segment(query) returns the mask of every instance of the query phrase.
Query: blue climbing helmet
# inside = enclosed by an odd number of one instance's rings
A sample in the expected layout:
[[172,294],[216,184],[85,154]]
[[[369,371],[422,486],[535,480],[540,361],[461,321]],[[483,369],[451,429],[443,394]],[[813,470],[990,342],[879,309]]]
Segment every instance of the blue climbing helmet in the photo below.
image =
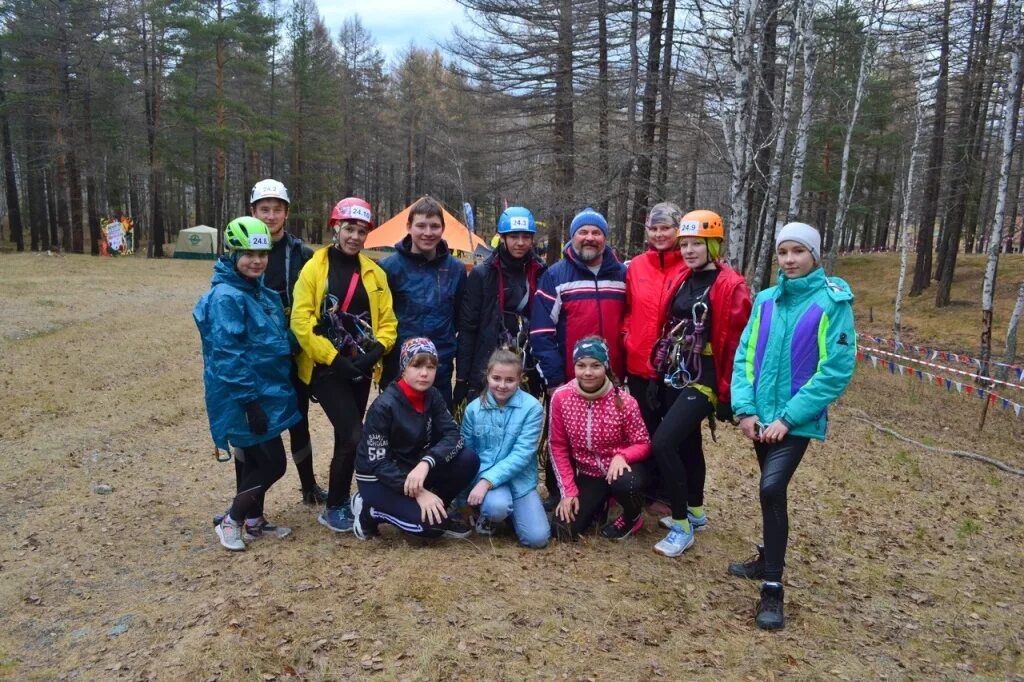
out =
[[503,211],[499,218],[497,229],[498,235],[523,232],[532,234],[536,234],[536,224],[533,214],[525,207],[514,206],[508,208]]

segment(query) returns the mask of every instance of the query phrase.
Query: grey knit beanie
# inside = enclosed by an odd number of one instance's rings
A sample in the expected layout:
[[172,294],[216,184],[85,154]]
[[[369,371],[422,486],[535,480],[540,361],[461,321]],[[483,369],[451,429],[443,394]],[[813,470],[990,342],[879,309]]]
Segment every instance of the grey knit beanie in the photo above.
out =
[[806,247],[812,254],[816,264],[820,264],[821,260],[821,238],[819,232],[813,227],[807,224],[798,222],[792,222],[783,226],[776,236],[775,242],[776,250],[781,243],[788,241],[794,241]]

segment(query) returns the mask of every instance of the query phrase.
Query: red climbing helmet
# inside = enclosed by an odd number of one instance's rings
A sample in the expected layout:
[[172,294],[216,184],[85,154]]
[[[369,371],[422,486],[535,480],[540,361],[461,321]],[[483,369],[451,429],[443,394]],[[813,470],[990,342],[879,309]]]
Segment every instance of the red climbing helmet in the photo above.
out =
[[374,223],[372,209],[369,203],[361,198],[353,197],[348,197],[338,202],[333,209],[331,215],[328,226],[333,227],[341,222],[350,221],[358,221],[366,224],[371,231],[375,227]]

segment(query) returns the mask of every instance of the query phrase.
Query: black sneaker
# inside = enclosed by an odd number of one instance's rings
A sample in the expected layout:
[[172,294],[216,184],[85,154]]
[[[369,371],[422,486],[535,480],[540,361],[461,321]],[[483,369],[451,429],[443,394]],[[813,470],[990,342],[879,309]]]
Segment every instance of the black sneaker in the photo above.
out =
[[784,628],[784,589],[781,582],[762,582],[760,602],[758,602],[755,620],[757,627],[763,630],[778,630]]
[[443,533],[444,537],[462,539],[469,537],[472,532],[473,528],[457,518],[453,517],[448,517]]
[[315,484],[312,488],[306,488],[302,490],[302,500],[304,504],[311,505],[316,505],[325,504],[327,500],[327,491]]
[[757,549],[756,556],[745,562],[733,562],[728,565],[728,574],[741,578],[761,580],[764,578],[765,570],[765,566],[764,549],[762,545],[756,545]]
[[623,540],[637,533],[643,527],[644,519],[643,514],[641,513],[635,518],[629,521],[623,514],[611,522],[604,525],[601,530],[601,534],[604,538],[616,540]]

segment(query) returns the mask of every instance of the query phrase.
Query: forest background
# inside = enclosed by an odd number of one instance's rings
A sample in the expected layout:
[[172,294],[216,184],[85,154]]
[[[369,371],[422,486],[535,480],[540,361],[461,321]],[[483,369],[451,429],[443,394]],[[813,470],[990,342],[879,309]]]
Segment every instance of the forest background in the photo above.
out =
[[[1022,153],[1017,141],[1021,2],[865,0],[629,0],[460,0],[466,15],[450,40],[432,50],[411,46],[388,62],[357,15],[331,34],[313,0],[118,0],[2,1],[0,116],[7,237],[17,250],[98,251],[101,215],[129,215],[150,255],[158,257],[180,229],[196,224],[220,225],[247,210],[248,190],[262,176],[284,180],[293,196],[289,230],[318,243],[331,205],[346,195],[365,196],[381,217],[391,216],[420,194],[431,193],[456,210],[473,205],[481,233],[489,233],[505,203],[527,205],[545,224],[552,244],[564,241],[568,220],[586,204],[610,216],[612,243],[627,255],[641,250],[648,206],[665,199],[718,211],[727,219],[729,261],[745,270],[757,289],[769,280],[772,234],[778,223],[799,218],[822,229],[830,265],[839,251],[895,249],[905,228],[915,248],[910,294],[920,294],[934,282],[936,305],[947,305],[959,251],[1022,250],[1024,233],[1018,225]],[[1002,133],[1009,132],[1008,161]]]

